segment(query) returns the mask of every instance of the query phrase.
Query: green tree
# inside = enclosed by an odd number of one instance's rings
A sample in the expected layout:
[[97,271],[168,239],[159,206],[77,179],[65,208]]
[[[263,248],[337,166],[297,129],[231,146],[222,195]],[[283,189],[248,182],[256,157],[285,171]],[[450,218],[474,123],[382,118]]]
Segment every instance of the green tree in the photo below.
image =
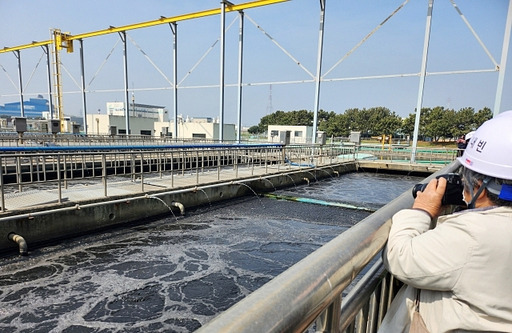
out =
[[260,130],[259,126],[255,125],[253,126],[252,126],[248,129],[248,133],[253,134],[258,134],[263,132],[260,132]]
[[414,132],[415,119],[415,115],[414,113],[410,113],[408,117],[403,119],[402,124],[401,132],[405,135],[410,135],[408,136],[412,137]]
[[[402,124],[402,128],[401,130],[404,135],[408,135],[413,138],[415,123],[416,113],[411,113],[408,117],[403,120]],[[418,136],[422,138],[425,134],[425,129],[428,122],[428,120],[427,119],[431,111],[429,108],[422,108],[420,114],[420,123]]]
[[455,120],[455,110],[447,110],[442,107],[438,106],[430,110],[428,117],[427,122],[425,129],[425,135],[430,137],[437,142],[441,138],[448,138],[452,137],[452,130],[454,126]]
[[362,111],[356,108],[351,108],[353,109],[347,109],[344,114],[347,119],[349,126],[349,130],[354,131],[360,131],[366,135],[368,130],[364,123],[364,120],[365,116]]
[[456,112],[455,121],[454,126],[452,132],[452,136],[455,138],[459,137],[471,131],[475,128],[475,115],[474,108],[469,107],[465,107]]
[[394,112],[391,112],[389,109],[382,107],[371,108],[370,122],[372,127],[372,131],[378,134],[394,134],[401,128],[402,122],[401,118]]
[[[367,109],[349,108],[342,114],[318,110],[318,129],[325,132],[329,136],[348,136],[351,131],[359,131],[364,135],[379,136],[383,134],[394,134],[399,133],[413,137],[416,114],[412,112],[407,118],[402,119],[394,112],[384,107],[374,107]],[[422,108],[420,116],[419,133],[420,138],[427,136],[436,141],[442,138],[454,138],[473,130],[492,117],[492,111],[486,107],[475,113],[473,108],[466,107],[456,111],[438,106],[433,108]],[[314,115],[312,111],[302,110],[294,111],[277,111],[260,119],[260,123],[249,130],[251,134],[267,132],[268,125],[293,125],[312,126]]]
[[333,112],[328,121],[324,121],[319,124],[319,129],[326,132],[326,136],[333,136],[337,137],[344,136],[348,136],[350,132],[350,122],[348,117],[344,114],[336,114]]
[[484,123],[486,121],[492,118],[493,116],[493,114],[490,108],[486,107],[484,107],[484,108],[478,111],[475,115],[474,124],[474,128],[470,129],[473,130],[474,130]]
[[[296,110],[287,112],[281,111],[277,111],[269,115],[262,117],[258,125],[259,133],[263,133],[267,131],[268,125],[280,125],[303,126],[312,126],[313,124],[314,113],[312,111],[302,110]],[[336,114],[333,112],[327,112],[319,109],[318,116],[318,123],[329,121],[329,119]]]

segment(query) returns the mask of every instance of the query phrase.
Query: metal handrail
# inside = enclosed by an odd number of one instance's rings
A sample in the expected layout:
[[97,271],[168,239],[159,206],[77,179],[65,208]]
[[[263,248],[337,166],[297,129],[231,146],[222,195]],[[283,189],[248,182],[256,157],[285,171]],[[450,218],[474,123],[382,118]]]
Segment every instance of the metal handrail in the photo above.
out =
[[[361,271],[378,255],[386,243],[391,223],[391,217],[399,210],[411,207],[413,199],[409,191],[394,200],[317,250],[260,288],[201,328],[197,332],[303,332],[316,322],[318,332],[341,332],[351,325],[356,326],[354,319],[367,300],[350,309],[350,313],[341,313],[349,309],[343,304],[342,295],[347,287],[352,284]],[[454,162],[429,178],[441,173],[454,172],[459,166],[458,162]],[[382,274],[382,270],[369,270],[372,275]],[[369,322],[360,322],[359,326],[364,325],[365,329],[359,330],[364,333]],[[361,297],[369,297],[374,292],[365,291]],[[381,320],[384,314],[372,315],[371,321],[375,316]],[[341,322],[342,316],[351,320]],[[381,284],[375,284],[375,288],[379,288]],[[353,291],[357,296],[359,291]],[[382,305],[383,312],[386,307]]]
[[[5,195],[10,192],[8,188],[16,187],[18,192],[24,192],[26,188],[35,189],[41,187],[56,186],[58,190],[58,203],[62,201],[62,188],[67,189],[69,183],[93,180],[102,183],[104,196],[108,196],[111,176],[122,176],[140,180],[140,192],[145,192],[143,179],[151,175],[162,178],[164,174],[172,179],[171,188],[174,188],[174,175],[196,174],[196,186],[200,184],[200,175],[217,169],[217,181],[221,176],[221,170],[232,167],[238,177],[238,170],[244,168],[254,173],[255,165],[265,168],[265,173],[280,171],[284,168],[288,168],[295,162],[306,161],[313,157],[315,165],[324,165],[332,163],[342,148],[294,147],[285,147],[279,144],[228,145],[220,144],[206,144],[204,145],[136,146],[99,147],[95,146],[75,147],[40,147],[31,149],[24,147],[0,147],[0,176],[3,182],[0,189],[1,213],[10,208],[5,206]],[[290,156],[290,162],[286,162],[286,156]]]
[[[254,167],[264,167],[264,173],[279,171],[291,167],[306,168],[334,164],[340,161],[356,160],[356,147],[352,145],[337,144],[319,145],[296,145],[284,146],[280,144],[234,144],[230,145],[220,144],[189,144],[183,143],[179,145],[111,146],[96,145],[76,146],[42,147],[0,147],[0,162],[2,185],[0,190],[1,212],[5,211],[5,194],[10,192],[5,188],[15,187],[18,192],[23,192],[28,185],[31,189],[56,184],[59,191],[57,201],[61,202],[62,188],[67,189],[68,182],[99,179],[103,183],[105,196],[107,196],[110,176],[130,176],[132,180],[145,178],[146,175],[171,176],[173,184],[175,175],[184,175],[189,172],[196,174],[197,185],[200,181],[200,175],[216,169],[218,181],[221,176],[221,169],[232,167],[238,177],[238,169],[247,168],[254,174]],[[445,163],[452,161],[455,155],[447,153]],[[144,192],[144,182],[141,181],[141,192]],[[111,173],[106,172],[107,167]]]

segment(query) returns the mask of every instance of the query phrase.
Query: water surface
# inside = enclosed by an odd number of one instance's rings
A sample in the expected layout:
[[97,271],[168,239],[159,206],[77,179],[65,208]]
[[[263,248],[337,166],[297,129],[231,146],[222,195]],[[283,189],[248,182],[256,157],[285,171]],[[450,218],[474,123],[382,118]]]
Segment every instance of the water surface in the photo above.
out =
[[[70,240],[48,247],[32,250],[28,257],[5,257],[0,259],[0,332],[192,332],[301,259],[367,216],[367,212],[250,196],[216,205],[203,207],[177,219],[173,216]],[[422,178],[375,174],[353,173],[283,190],[278,193],[361,205],[378,208],[412,187]]]

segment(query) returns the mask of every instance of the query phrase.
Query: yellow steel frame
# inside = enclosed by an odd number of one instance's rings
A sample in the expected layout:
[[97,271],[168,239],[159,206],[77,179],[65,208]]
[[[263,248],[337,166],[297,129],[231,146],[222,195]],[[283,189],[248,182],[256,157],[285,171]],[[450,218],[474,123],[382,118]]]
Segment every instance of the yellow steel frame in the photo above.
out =
[[8,52],[20,50],[34,47],[47,45],[52,44],[53,41],[51,40],[46,40],[48,41],[43,41],[37,42],[35,41],[30,44],[28,44],[12,47],[5,47],[2,49],[0,49],[0,53],[6,53]]
[[[68,40],[76,40],[93,37],[118,32],[143,28],[154,26],[167,23],[171,23],[199,18],[221,14],[221,9],[219,8],[192,13],[171,17],[165,17],[155,20],[118,27],[112,27],[105,29],[87,33],[67,37]],[[259,0],[251,2],[235,5],[226,5],[225,12],[240,11],[246,9],[290,1],[288,0]]]
[[[4,53],[34,47],[53,44],[55,67],[55,79],[57,102],[57,108],[62,132],[64,125],[64,115],[62,101],[59,52],[64,48],[69,53],[73,53],[73,40],[81,40],[87,38],[99,36],[113,33],[149,27],[167,23],[173,23],[181,21],[216,15],[221,14],[221,8],[202,11],[171,17],[161,17],[160,19],[149,21],[118,27],[111,27],[106,29],[75,35],[71,35],[67,33],[61,33],[59,29],[53,29],[53,40],[41,41],[14,47],[7,47],[0,49],[0,53]],[[240,11],[246,9],[290,1],[288,0],[256,0],[256,1],[235,5],[226,3],[225,12]]]
[[[221,14],[221,8],[217,8],[215,9],[207,10],[170,17],[163,17],[159,19],[117,27],[111,27],[106,29],[75,35],[70,35],[68,34],[62,35],[62,45],[56,46],[60,49],[63,48],[67,48],[68,52],[72,52],[72,41],[77,40],[119,32],[149,27],[167,23],[171,23]],[[239,11],[252,8],[290,1],[291,0],[257,0],[250,2],[241,4],[231,5],[226,4],[225,12]],[[0,49],[0,53],[4,53],[24,49],[45,45],[52,44],[54,40],[46,40],[48,41],[32,42],[33,43],[12,47],[6,47]]]

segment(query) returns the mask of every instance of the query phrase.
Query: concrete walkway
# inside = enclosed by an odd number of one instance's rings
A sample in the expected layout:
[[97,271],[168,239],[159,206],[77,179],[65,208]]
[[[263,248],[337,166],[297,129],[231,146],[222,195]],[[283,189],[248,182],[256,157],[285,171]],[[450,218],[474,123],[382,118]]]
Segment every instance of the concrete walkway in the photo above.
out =
[[[16,212],[21,213],[39,208],[44,209],[61,206],[67,203],[78,203],[104,201],[114,198],[136,196],[166,190],[177,190],[186,188],[197,187],[224,182],[237,181],[250,178],[267,176],[278,173],[298,171],[305,168],[290,165],[282,166],[260,166],[239,168],[236,170],[232,167],[227,167],[220,170],[214,169],[201,171],[197,173],[189,171],[185,173],[176,172],[172,175],[168,173],[161,176],[153,174],[145,176],[141,183],[140,174],[136,180],[126,179],[129,177],[108,176],[106,180],[106,187],[100,178],[92,179],[80,179],[67,181],[67,188],[63,182],[60,192],[60,203],[58,185],[57,181],[28,185],[24,186],[20,192],[18,186],[6,185],[4,198],[6,211],[0,214],[0,219],[3,215]],[[309,178],[313,181],[315,176],[312,172]]]
[[[402,172],[419,172],[427,174],[439,170],[442,166],[415,166],[376,161],[362,163],[352,160],[339,160],[334,163],[322,165],[318,163],[313,167],[287,164],[273,165],[216,168],[194,171],[170,173],[159,175],[158,173],[138,175],[138,179],[116,176],[107,176],[105,184],[101,178],[92,178],[61,181],[61,189],[57,180],[27,185],[20,192],[17,185],[6,185],[3,189],[4,193],[3,200],[5,210],[0,213],[0,251],[12,251],[17,247],[10,239],[10,235],[21,236],[31,246],[39,246],[55,240],[71,237],[133,222],[138,222],[161,215],[168,214],[170,209],[175,215],[183,214],[190,208],[259,193],[272,192],[279,188],[309,184],[324,178],[334,177],[361,169],[365,171],[396,168]],[[20,246],[20,253],[27,251]]]
[[[0,217],[14,213],[23,213],[37,209],[48,209],[72,203],[79,204],[89,202],[106,201],[110,198],[115,198],[135,196],[166,190],[170,191],[194,187],[199,187],[218,183],[242,180],[257,177],[264,179],[274,186],[271,181],[267,179],[269,175],[305,170],[310,170],[305,174],[309,181],[314,181],[316,177],[323,178],[329,175],[325,172],[319,170],[323,167],[328,169],[328,165],[318,166],[319,169],[288,165],[242,167],[235,169],[231,166],[220,169],[213,169],[194,172],[188,171],[184,173],[178,172],[162,174],[161,176],[153,174],[145,175],[142,183],[139,175],[134,181],[126,177],[110,176],[106,178],[106,187],[100,178],[70,180],[63,182],[60,191],[60,197],[57,181],[27,185],[23,187],[21,193],[17,185],[5,185],[4,191],[5,211],[0,213]],[[426,173],[432,173],[441,169],[445,165],[421,163],[417,164],[370,160],[362,160],[357,162],[357,169],[366,170],[389,170],[405,172]],[[340,163],[356,163],[351,160]],[[308,182],[300,178],[299,182]]]

